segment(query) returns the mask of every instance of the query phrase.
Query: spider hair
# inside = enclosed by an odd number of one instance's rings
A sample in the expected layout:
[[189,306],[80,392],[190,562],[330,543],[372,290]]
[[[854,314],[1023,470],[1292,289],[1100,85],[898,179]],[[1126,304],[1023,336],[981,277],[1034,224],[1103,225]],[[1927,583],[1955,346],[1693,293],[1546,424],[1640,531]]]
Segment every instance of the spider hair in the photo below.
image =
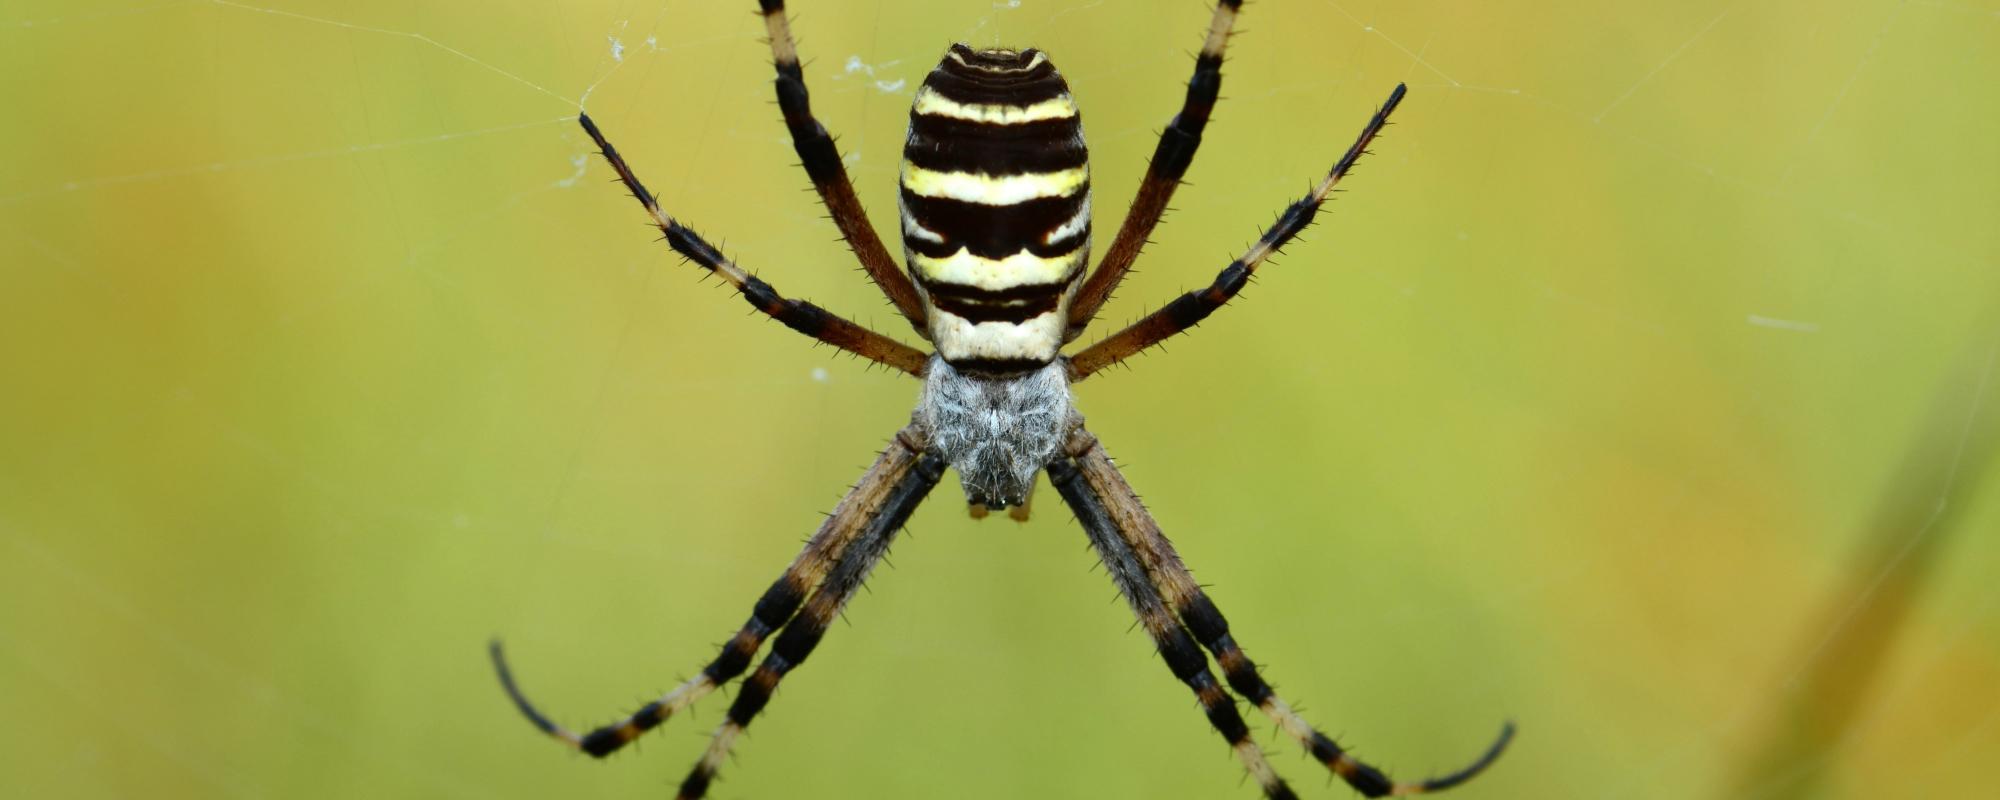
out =
[[1029,373],[992,377],[975,371],[960,371],[942,358],[932,357],[914,418],[931,436],[932,450],[957,469],[969,504],[995,509],[1024,505],[1040,471],[1051,462],[1068,435],[1075,412],[1065,363],[1056,361]]

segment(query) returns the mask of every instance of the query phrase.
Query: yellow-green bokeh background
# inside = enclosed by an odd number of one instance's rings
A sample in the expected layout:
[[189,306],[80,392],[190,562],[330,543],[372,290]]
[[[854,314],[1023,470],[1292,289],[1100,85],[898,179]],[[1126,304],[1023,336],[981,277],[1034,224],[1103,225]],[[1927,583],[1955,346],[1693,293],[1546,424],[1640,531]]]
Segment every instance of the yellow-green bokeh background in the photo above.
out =
[[[12,797],[666,797],[720,714],[716,699],[607,765],[568,755],[533,735],[501,698],[483,656],[488,636],[506,635],[528,688],[568,723],[601,722],[698,667],[911,406],[914,384],[816,348],[746,309],[663,251],[569,120],[580,96],[667,204],[782,289],[909,337],[832,238],[778,124],[751,2],[8,2],[0,19],[0,793]],[[1461,797],[1964,797],[1978,795],[2000,750],[2000,479],[1973,468],[1956,474],[1951,523],[1887,541],[1929,559],[1872,677],[1833,697],[1856,707],[1838,731],[1798,730],[1818,700],[1798,687],[1830,664],[1897,564],[1871,524],[1940,396],[1973,406],[2000,286],[2000,9],[1989,0],[1535,3],[1267,1],[1249,6],[1227,70],[1226,99],[1168,225],[1108,314],[1119,322],[1210,276],[1329,164],[1397,80],[1413,88],[1393,127],[1307,240],[1193,337],[1079,388],[1081,406],[1282,690],[1370,758],[1412,777],[1471,756],[1505,717],[1522,725],[1516,750]],[[865,594],[745,740],[716,797],[1253,797],[1255,793],[1119,605],[1051,492],[1030,524],[967,520],[949,478]],[[794,2],[814,98],[885,232],[909,92],[949,40],[1035,44],[1053,53],[1085,108],[1102,232],[1113,229],[1184,79],[1207,12],[1199,1]],[[1260,724],[1280,768],[1312,796],[1349,796]],[[1786,737],[1831,743],[1766,781],[1744,777]]]

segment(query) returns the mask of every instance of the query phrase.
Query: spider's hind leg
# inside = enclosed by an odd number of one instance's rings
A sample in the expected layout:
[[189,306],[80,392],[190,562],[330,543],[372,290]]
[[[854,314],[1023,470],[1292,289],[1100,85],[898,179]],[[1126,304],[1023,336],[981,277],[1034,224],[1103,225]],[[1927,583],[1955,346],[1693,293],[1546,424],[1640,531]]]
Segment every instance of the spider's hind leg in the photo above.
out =
[[1168,205],[1194,158],[1210,116],[1219,98],[1224,55],[1242,0],[1218,0],[1192,75],[1189,80],[1181,108],[1163,129],[1141,184],[1118,231],[1098,265],[1083,283],[1070,307],[1065,342],[1081,334],[1126,275],[1167,210]]
[[813,115],[800,61],[790,30],[783,0],[760,0],[776,74],[776,98],[800,161],[838,229],[871,279],[920,335],[929,337],[923,302],[915,286],[885,248],[856,193],[831,134]]
[[1376,138],[1406,94],[1406,87],[1399,83],[1342,157],[1308,194],[1290,205],[1242,256],[1225,267],[1207,288],[1188,292],[1123,329],[1077,352],[1070,360],[1072,382],[1111,366],[1194,326],[1234,298],[1251,279],[1260,265],[1276,254],[1312,223],[1322,205]]
[[580,115],[577,120],[633,197],[642,204],[672,250],[724,280],[759,312],[774,319],[793,330],[850,353],[915,376],[923,376],[928,357],[925,353],[806,301],[783,297],[774,287],[734,263],[692,229],[666,212],[588,115]]

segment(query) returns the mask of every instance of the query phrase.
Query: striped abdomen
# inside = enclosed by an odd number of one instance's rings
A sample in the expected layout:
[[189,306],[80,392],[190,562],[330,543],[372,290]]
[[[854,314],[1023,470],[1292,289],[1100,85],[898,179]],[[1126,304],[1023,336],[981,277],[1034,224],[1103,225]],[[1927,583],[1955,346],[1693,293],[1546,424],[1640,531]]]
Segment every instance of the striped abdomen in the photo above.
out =
[[974,50],[956,43],[916,92],[900,181],[903,237],[909,270],[926,298],[932,340],[943,358],[963,368],[1004,372],[1032,368],[1053,360],[1062,341],[1068,303],[1083,273],[1090,245],[1090,202],[1087,157],[1077,109],[1063,79],[1039,50]]

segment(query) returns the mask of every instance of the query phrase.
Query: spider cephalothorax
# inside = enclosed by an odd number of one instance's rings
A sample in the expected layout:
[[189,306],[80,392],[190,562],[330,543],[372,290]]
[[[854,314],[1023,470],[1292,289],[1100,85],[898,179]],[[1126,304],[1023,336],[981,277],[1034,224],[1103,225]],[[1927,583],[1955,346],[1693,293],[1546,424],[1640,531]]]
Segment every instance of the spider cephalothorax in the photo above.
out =
[[[1172,673],[1192,690],[1209,720],[1269,798],[1295,797],[1251,736],[1235,700],[1247,700],[1335,775],[1366,796],[1417,794],[1462,784],[1494,761],[1512,736],[1510,724],[1481,758],[1458,771],[1422,782],[1398,783],[1348,753],[1282,701],[1234,639],[1227,622],[1073,408],[1069,385],[1193,326],[1236,295],[1259,266],[1303,229],[1381,129],[1405,93],[1399,85],[1329,172],[1205,289],[1187,293],[1129,326],[1066,357],[1059,348],[1082,332],[1131,266],[1190,164],[1220,89],[1222,55],[1241,0],[1220,0],[1181,109],[1162,133],[1145,178],[1103,260],[1089,271],[1091,205],[1087,156],[1076,104],[1046,55],[1036,50],[951,48],[916,93],[898,188],[908,274],[898,267],[871,226],[827,132],[814,118],[781,0],[760,0],[777,72],[777,98],[802,164],[864,269],[908,322],[937,348],[928,354],[803,301],[785,298],[665,212],[587,115],[578,120],[629,190],[643,203],[675,251],[729,281],[753,307],[801,333],[924,380],[917,410],[756,605],[751,616],[700,674],[618,722],[579,735],[553,723],[520,693],[495,642],[491,657],[514,704],[542,731],[595,757],[612,753],[720,686],[750,671],[705,753],[680,786],[681,799],[703,797],[738,736],[765,706],[785,674],[802,664],[948,465],[958,471],[973,511],[1013,507],[1019,520],[1038,473],[1047,472]],[[752,661],[775,634],[768,654],[751,670]]]
[[1073,408],[1066,372],[1061,364],[1053,363],[1015,374],[989,375],[959,369],[946,359],[934,358],[927,373],[914,420],[929,433],[932,450],[959,472],[967,500],[977,516],[986,510],[1023,507],[1039,473],[1053,460],[1072,424]]

